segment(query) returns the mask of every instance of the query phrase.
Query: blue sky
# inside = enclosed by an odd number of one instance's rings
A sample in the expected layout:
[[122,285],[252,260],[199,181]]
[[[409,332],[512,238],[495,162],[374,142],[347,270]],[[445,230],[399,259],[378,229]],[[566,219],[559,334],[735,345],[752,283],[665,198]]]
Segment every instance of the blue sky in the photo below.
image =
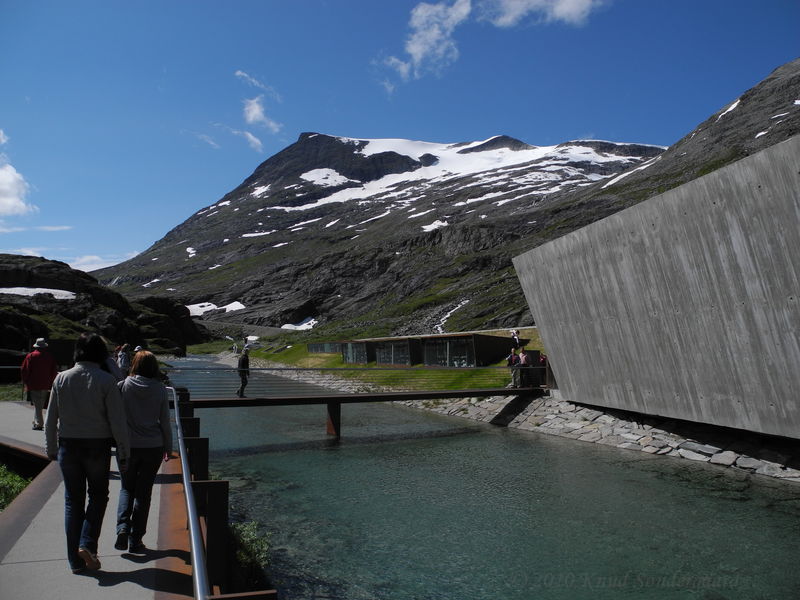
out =
[[426,2],[398,0],[136,0],[0,0],[0,252],[46,256],[86,270],[117,263],[141,252],[195,212],[211,204],[240,183],[262,162],[308,131],[359,138],[402,138],[435,142],[474,141],[503,133],[538,146],[582,138],[670,145],[781,65],[800,56],[800,2],[793,0],[453,0]]

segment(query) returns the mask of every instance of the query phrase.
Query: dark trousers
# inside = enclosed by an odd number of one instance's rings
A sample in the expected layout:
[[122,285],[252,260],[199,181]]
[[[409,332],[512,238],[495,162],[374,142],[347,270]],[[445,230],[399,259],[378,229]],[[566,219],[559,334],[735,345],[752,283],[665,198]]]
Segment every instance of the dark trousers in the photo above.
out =
[[121,475],[121,486],[118,505],[116,534],[127,533],[134,543],[140,543],[145,533],[151,501],[151,495],[155,477],[160,467],[164,454],[163,447],[154,448],[131,448],[131,454],[127,471]]
[[248,378],[247,374],[240,373],[239,375],[241,381],[239,389],[237,391],[237,396],[242,397],[244,396],[244,392],[246,387],[248,383]]
[[[57,459],[62,472],[65,488],[65,528],[67,544],[67,555],[71,568],[83,568],[85,564],[78,554],[79,548],[85,548],[93,553],[97,553],[97,545],[108,500],[109,476],[111,449],[110,444],[97,440],[61,440]],[[88,489],[88,505],[86,502]]]

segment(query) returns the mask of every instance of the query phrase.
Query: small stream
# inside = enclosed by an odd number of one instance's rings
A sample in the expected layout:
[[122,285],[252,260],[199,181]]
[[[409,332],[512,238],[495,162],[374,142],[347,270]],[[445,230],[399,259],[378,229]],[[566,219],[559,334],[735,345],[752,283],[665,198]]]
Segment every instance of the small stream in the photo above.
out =
[[[486,425],[391,405],[343,405],[343,439],[335,444],[325,434],[325,406],[204,409],[195,413],[201,420],[201,434],[210,438],[212,472],[231,481],[231,516],[259,522],[272,541],[271,576],[283,599],[391,600],[672,599],[795,599],[800,597],[800,486],[753,476],[729,469]],[[185,372],[174,382],[192,387],[190,372]],[[175,366],[202,364],[195,358],[175,362]],[[233,372],[209,375],[237,379]],[[255,373],[251,395],[259,391]]]

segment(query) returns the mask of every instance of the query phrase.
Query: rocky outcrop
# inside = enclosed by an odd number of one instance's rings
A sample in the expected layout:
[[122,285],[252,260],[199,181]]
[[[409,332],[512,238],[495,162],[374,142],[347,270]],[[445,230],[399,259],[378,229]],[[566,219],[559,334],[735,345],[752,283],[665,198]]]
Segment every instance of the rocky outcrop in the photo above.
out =
[[[186,307],[173,299],[144,298],[132,305],[120,294],[104,287],[88,274],[72,269],[66,264],[41,258],[2,254],[0,258],[0,277],[4,287],[37,288],[74,292],[74,298],[60,299],[49,293],[39,293],[34,295],[4,294],[0,289],[0,347],[18,352],[29,349],[32,342],[39,337],[44,337],[57,346],[70,345],[84,330],[100,333],[112,343],[141,345],[157,351],[182,355],[187,344],[203,341],[206,336],[191,318]],[[67,351],[61,362],[65,363],[69,360]]]

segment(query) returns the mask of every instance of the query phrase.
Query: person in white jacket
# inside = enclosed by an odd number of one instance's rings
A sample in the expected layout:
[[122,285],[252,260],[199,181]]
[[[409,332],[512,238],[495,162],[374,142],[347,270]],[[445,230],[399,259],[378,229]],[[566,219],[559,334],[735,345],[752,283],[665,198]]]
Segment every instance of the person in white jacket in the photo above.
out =
[[97,557],[97,545],[108,500],[111,447],[116,444],[120,472],[125,470],[129,453],[129,441],[125,412],[115,378],[104,369],[108,353],[105,343],[99,335],[84,333],[76,342],[73,367],[58,374],[53,382],[45,424],[46,454],[52,460],[57,460],[62,472],[65,488],[65,524],[68,560],[73,573],[79,573],[87,569],[96,570],[102,567]]
[[121,393],[126,415],[131,447],[128,470],[121,477],[121,486],[118,505],[115,549],[141,554],[147,552],[141,538],[145,535],[155,477],[162,461],[168,461],[172,447],[172,436],[167,389],[161,381],[157,359],[151,352],[143,350],[135,354],[129,376],[118,384]]

